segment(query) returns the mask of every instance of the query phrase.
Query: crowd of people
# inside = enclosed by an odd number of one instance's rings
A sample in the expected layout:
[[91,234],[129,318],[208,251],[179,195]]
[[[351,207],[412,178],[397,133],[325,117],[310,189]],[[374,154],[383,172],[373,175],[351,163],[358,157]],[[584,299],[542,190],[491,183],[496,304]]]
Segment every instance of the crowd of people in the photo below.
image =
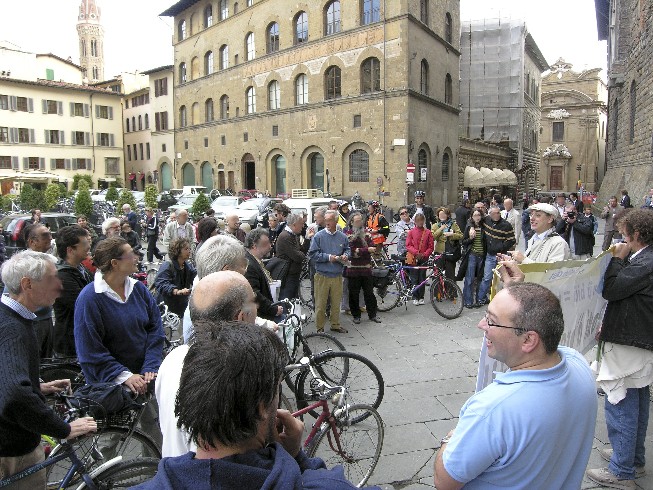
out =
[[[165,227],[163,235],[167,258],[157,249],[159,227],[155,212],[147,210],[147,260],[162,259],[152,292],[133,276],[142,257],[128,206],[122,217],[105,220],[100,237],[92,234],[85,217],[56,233],[56,258],[50,253],[52,234],[38,219],[25,228],[26,251],[14,254],[1,268],[5,290],[0,305],[0,369],[4,382],[0,387],[0,478],[12,475],[44,458],[39,435],[71,439],[97,429],[94,419],[85,417],[67,425],[49,409],[43,396],[70,387],[70,380],[39,382],[39,360],[49,357],[77,359],[87,382],[120,385],[135,395],[155,394],[141,420],[141,427],[162,446],[163,459],[156,479],[142,488],[198,488],[203,478],[218,486],[237,476],[244,487],[353,488],[340,469],[327,469],[322,461],[307,458],[300,447],[303,424],[278,407],[278,387],[288,355],[276,332],[285,312],[275,304],[272,284],[280,280],[279,298],[297,298],[304,264],[309,267],[317,331],[323,331],[328,317],[331,332],[347,333],[340,314],[348,311],[357,325],[366,311],[370,328],[379,323],[372,273],[373,263],[391,230],[378,202],[369,201],[366,215],[336,201],[315,211],[313,225],[283,204],[277,205],[266,229],[242,230],[237,216],[226,216],[223,230],[214,216],[206,216],[194,227],[183,209]],[[490,202],[464,203],[457,209],[427,206],[423,191],[416,191],[414,203],[399,210],[397,250],[407,264],[421,265],[436,253],[448,278],[464,281],[463,303],[468,309],[489,304],[481,323],[489,356],[506,364],[511,369],[465,403],[456,428],[443,440],[434,464],[437,489],[533,486],[537,488],[579,488],[592,447],[597,405],[595,381],[583,356],[558,344],[565,326],[559,300],[542,285],[524,283],[519,264],[589,258],[593,253],[596,220],[575,194],[557,196],[554,201],[535,200],[520,215],[509,198],[494,195]],[[603,359],[597,380],[605,393],[606,422],[611,445],[601,451],[610,466],[586,472],[592,481],[616,488],[635,488],[634,479],[642,475],[653,369],[653,340],[649,323],[653,315],[653,212],[649,209],[631,209],[612,198],[602,213],[612,235],[602,245],[606,249],[617,240],[601,291],[608,303],[599,337]],[[184,319],[183,344],[163,358],[164,336],[159,301]],[[505,286],[490,303],[488,295],[493,272],[498,263]],[[16,488],[45,488],[45,475],[41,471],[23,480]],[[526,219],[525,252],[515,250]],[[422,282],[423,269],[412,270],[411,281]],[[423,304],[423,290],[415,292],[414,303]],[[86,268],[91,254],[94,271]]]

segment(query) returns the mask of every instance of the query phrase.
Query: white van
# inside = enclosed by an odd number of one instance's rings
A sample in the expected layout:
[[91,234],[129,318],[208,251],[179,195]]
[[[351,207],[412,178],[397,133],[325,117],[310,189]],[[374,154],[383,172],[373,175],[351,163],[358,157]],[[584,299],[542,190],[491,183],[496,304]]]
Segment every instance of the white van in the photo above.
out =
[[199,194],[203,192],[206,196],[208,190],[206,187],[202,186],[183,186],[182,191],[182,195],[186,196],[187,195],[192,195]]
[[292,198],[284,200],[283,203],[290,208],[292,213],[298,214],[303,212],[307,212],[307,224],[309,225],[313,223],[314,219],[314,213],[317,208],[321,206],[328,206],[330,202],[335,199],[322,197],[320,198]]

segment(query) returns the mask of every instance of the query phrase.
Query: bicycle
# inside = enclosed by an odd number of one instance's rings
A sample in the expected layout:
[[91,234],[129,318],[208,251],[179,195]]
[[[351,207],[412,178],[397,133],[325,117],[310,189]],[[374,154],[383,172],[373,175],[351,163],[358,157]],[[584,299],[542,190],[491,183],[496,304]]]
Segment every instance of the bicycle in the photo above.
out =
[[[86,471],[90,471],[95,468],[101,468],[117,457],[130,460],[146,455],[157,460],[161,459],[161,451],[157,444],[146,434],[136,427],[151,397],[148,393],[144,402],[140,403],[138,408],[130,409],[96,419],[99,431],[81,437],[70,443]],[[68,470],[67,464],[60,464],[61,458],[57,457],[68,449],[66,444],[58,444],[50,449],[49,458],[58,458],[56,462],[48,466],[47,473],[48,487],[61,484],[66,477]],[[65,399],[65,406],[62,411],[64,416],[70,410],[81,412],[86,410],[73,408],[68,398],[73,398],[66,395],[58,396]],[[72,483],[79,481],[73,478]],[[89,400],[88,409],[92,403]]]
[[[297,418],[321,408],[320,414],[303,444],[308,457],[319,457],[330,467],[339,464],[343,466],[346,478],[360,487],[367,482],[379,461],[384,439],[383,421],[374,407],[364,404],[347,404],[348,391],[345,386],[332,386],[321,379],[308,358],[303,358],[298,365],[289,365],[287,369],[309,369],[317,382],[311,395],[316,401],[292,414]],[[334,411],[330,410],[329,401],[334,402]]]
[[[390,277],[387,281],[387,286],[373,288],[377,299],[378,310],[383,312],[388,311],[400,305],[406,305],[413,298],[414,292],[430,282],[430,300],[433,307],[438,314],[447,319],[457,318],[463,311],[462,291],[455,281],[445,277],[444,271],[437,265],[437,261],[441,259],[444,255],[430,255],[426,266],[404,266],[397,255],[393,255],[393,260],[381,262],[389,271]],[[408,276],[407,271],[413,269],[432,271],[421,283],[413,286]]]
[[71,390],[74,391],[85,384],[85,378],[78,362],[76,358],[73,357],[69,358],[60,358],[42,359],[40,366],[39,375],[43,382],[48,382],[61,379],[69,379],[71,383]]
[[[48,482],[47,488],[67,488],[73,485],[79,490],[87,488],[93,490],[117,488],[127,488],[144,482],[155,476],[158,466],[158,459],[152,458],[140,458],[122,462],[122,456],[116,456],[99,467],[92,470],[78,455],[76,445],[65,440],[59,444],[60,450],[55,454],[51,453],[43,462],[31,466],[7,478],[0,480],[0,487],[7,487],[31,475],[43,470],[49,471],[50,467],[67,460],[71,463],[66,466],[67,470],[58,482]],[[81,415],[80,411],[69,405],[67,410],[65,420],[70,421]],[[93,454],[99,461],[103,456],[96,450]]]

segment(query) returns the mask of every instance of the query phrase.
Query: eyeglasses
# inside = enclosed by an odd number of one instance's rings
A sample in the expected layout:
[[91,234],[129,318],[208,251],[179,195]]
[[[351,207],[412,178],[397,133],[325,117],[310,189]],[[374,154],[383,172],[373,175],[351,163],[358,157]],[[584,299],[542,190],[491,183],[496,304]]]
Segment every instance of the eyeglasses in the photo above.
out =
[[409,213],[407,212],[403,211],[405,212],[401,212],[400,215],[406,215]]
[[484,320],[486,324],[489,328],[495,327],[511,329],[515,330],[522,333],[527,331],[526,329],[519,327],[514,327],[501,325],[493,323],[488,319],[488,312],[486,312],[484,316]]

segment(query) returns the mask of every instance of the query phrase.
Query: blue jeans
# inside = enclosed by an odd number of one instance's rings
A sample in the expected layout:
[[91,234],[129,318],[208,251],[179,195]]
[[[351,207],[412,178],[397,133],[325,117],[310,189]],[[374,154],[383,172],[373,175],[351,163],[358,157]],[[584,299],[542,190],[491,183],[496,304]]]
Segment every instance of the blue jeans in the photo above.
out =
[[483,263],[483,257],[470,252],[468,258],[468,263],[466,273],[464,280],[463,297],[463,301],[464,305],[470,305],[474,304],[474,291],[475,293],[474,281],[479,274]]
[[610,403],[606,395],[605,400],[605,414],[609,440],[613,449],[613,454],[608,467],[609,471],[620,479],[635,479],[635,466],[645,466],[645,449],[644,444],[648,425],[650,400],[649,387],[639,388],[627,389],[626,397],[615,405]]
[[488,295],[491,286],[493,275],[493,269],[496,267],[497,257],[496,255],[487,254],[485,258],[485,262],[483,278],[480,285],[478,294],[477,298],[477,302],[485,301],[489,301]]

